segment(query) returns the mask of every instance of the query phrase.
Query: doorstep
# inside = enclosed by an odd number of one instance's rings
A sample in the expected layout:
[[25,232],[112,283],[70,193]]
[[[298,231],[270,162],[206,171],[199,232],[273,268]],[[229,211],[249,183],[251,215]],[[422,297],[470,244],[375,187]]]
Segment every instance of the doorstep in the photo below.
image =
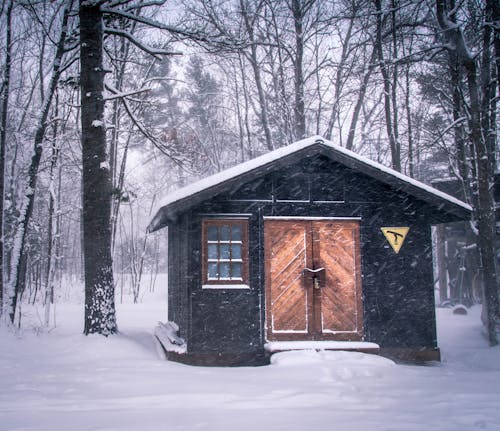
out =
[[379,352],[380,348],[378,344],[369,342],[347,341],[275,341],[264,344],[265,351],[272,354],[280,352],[302,350],[314,350],[319,351],[323,350],[336,351],[351,351],[376,354]]

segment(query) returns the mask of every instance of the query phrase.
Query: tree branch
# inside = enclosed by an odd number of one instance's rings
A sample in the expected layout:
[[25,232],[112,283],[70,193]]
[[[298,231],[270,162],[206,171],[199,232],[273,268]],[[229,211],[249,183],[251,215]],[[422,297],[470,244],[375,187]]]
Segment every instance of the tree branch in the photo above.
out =
[[106,88],[111,92],[116,93],[116,98],[120,98],[127,113],[132,122],[137,128],[142,135],[149,141],[161,152],[169,158],[176,164],[180,167],[183,168],[182,162],[171,154],[165,146],[156,137],[151,134],[136,116],[133,111],[129,104],[127,99],[124,94],[119,94],[118,90],[117,90],[106,84]]
[[155,48],[145,45],[128,32],[118,29],[107,27],[105,27],[104,30],[105,33],[119,36],[127,39],[136,46],[143,51],[151,55],[157,59],[162,60],[161,56],[168,55],[182,55],[181,52],[170,51],[162,49]]
[[153,89],[149,87],[136,90],[128,92],[121,92],[117,89],[113,87],[108,84],[105,84],[107,89],[114,94],[111,96],[105,96],[104,99],[105,101],[114,100],[116,99],[128,97],[134,95],[139,94],[150,91]]
[[230,46],[233,48],[237,48],[243,45],[239,42],[234,40],[222,40],[212,35],[212,36],[196,31],[185,30],[174,26],[168,25],[159,21],[130,13],[124,10],[106,8],[102,8],[102,13],[116,16],[140,23],[152,28],[166,31],[174,35],[189,39],[199,43],[203,43],[225,47]]
[[151,0],[149,1],[144,1],[129,5],[124,9],[127,11],[131,11],[136,9],[140,9],[145,7],[158,6],[163,6],[166,2],[166,0]]

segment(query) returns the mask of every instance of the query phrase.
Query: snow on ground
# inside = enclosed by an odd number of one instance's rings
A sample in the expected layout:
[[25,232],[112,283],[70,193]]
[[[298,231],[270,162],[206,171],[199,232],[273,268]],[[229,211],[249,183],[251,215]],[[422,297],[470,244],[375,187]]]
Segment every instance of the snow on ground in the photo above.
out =
[[[398,365],[382,357],[352,352],[293,352],[276,354],[270,366],[250,368],[209,368],[188,366],[159,360],[151,334],[157,320],[165,320],[166,296],[163,291],[145,295],[141,304],[118,304],[120,335],[108,337],[81,335],[83,313],[81,305],[59,304],[57,310],[57,327],[48,333],[27,329],[20,338],[0,329],[0,431],[78,431],[235,430],[239,431],[252,430],[306,430],[439,431],[500,430],[500,349],[487,347],[481,332],[478,307],[473,308],[468,316],[453,315],[449,309],[438,309],[439,340],[444,362],[427,366]],[[25,308],[25,322],[36,319],[36,313]]]

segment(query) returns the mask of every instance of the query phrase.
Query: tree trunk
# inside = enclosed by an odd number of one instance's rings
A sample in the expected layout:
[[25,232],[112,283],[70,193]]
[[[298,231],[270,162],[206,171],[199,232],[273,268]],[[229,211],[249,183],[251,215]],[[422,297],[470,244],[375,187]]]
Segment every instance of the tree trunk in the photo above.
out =
[[1,108],[0,131],[0,320],[3,314],[4,295],[3,297],[4,287],[4,211],[5,189],[4,181],[5,175],[5,161],[6,133],[10,86],[11,54],[12,37],[11,20],[12,16],[13,0],[11,0],[7,6],[6,15],[6,48],[4,68],[4,77],[1,92]]
[[103,54],[103,32],[102,13],[99,6],[94,6],[91,2],[80,0],[79,15],[80,19],[81,115],[82,132],[83,192],[83,228],[85,291],[85,317],[84,334],[98,333],[106,336],[117,332],[115,310],[111,247],[111,228],[110,224],[111,208],[111,184],[106,152],[106,134],[104,120],[104,102],[103,95],[104,85]]
[[[397,88],[399,77],[399,72],[397,63],[392,64],[391,100],[393,120],[392,123],[392,130],[394,138],[394,143],[396,154],[396,170],[401,171],[401,144],[399,134],[399,122],[397,96]],[[398,7],[396,0],[391,0],[391,23],[392,45],[393,50],[392,53],[392,58],[397,59],[398,57],[398,36],[396,26],[396,11]],[[394,155],[393,157],[393,166],[394,164]],[[391,154],[392,152],[392,145],[391,147]],[[400,169],[397,169],[398,165]]]
[[467,150],[464,126],[464,123],[460,120],[463,115],[462,90],[462,74],[460,62],[456,53],[450,51],[448,54],[448,62],[450,74],[450,81],[452,92],[454,130],[454,141],[459,179],[462,185],[464,196],[469,200],[471,196],[471,180],[468,168],[468,160],[470,157]]
[[247,143],[247,153],[249,159],[253,158],[252,139],[250,121],[249,113],[250,109],[249,97],[244,64],[244,58],[238,52],[238,57],[239,63],[242,82],[242,88],[244,99],[244,119],[245,131]]
[[340,96],[345,80],[344,71],[350,49],[351,37],[354,25],[356,15],[355,11],[350,18],[347,32],[345,37],[342,41],[342,51],[339,63],[336,71],[334,87],[334,98],[330,116],[325,134],[326,140],[331,140],[334,126],[338,118],[339,114]]
[[445,230],[445,226],[441,224],[436,226],[436,250],[437,272],[438,278],[439,296],[440,304],[444,303],[448,298],[448,279],[446,259],[446,247],[445,243],[446,239]]
[[57,45],[52,74],[48,90],[46,93],[46,98],[43,103],[37,128],[35,135],[33,153],[28,171],[28,183],[24,195],[19,223],[16,231],[10,271],[11,275],[9,281],[9,313],[11,322],[14,323],[15,313],[18,301],[24,291],[26,274],[27,258],[25,246],[29,225],[33,211],[38,172],[42,154],[44,136],[47,128],[47,120],[52,100],[61,74],[62,60],[65,51],[64,47],[68,28],[68,20],[72,5],[72,0],[68,0],[63,15],[60,37]]
[[295,36],[295,48],[294,71],[294,95],[295,101],[294,105],[295,139],[301,139],[305,138],[306,132],[305,104],[304,87],[303,59],[304,53],[303,19],[305,15],[304,6],[302,5],[300,0],[291,0],[291,7],[294,20]]
[[[485,25],[483,31],[483,42],[480,73],[481,79],[481,88],[478,88],[476,66],[475,62],[469,63],[475,67],[468,68],[468,83],[471,96],[471,111],[477,108],[478,115],[473,114],[471,119],[474,123],[472,130],[477,168],[477,190],[478,202],[477,215],[478,239],[485,290],[488,337],[491,345],[498,345],[497,331],[500,327],[499,301],[495,262],[495,204],[493,196],[495,160],[496,150],[496,125],[491,123],[491,106],[496,104],[495,95],[495,88],[491,79],[491,64],[492,26]],[[492,22],[493,17],[491,8],[485,8],[485,22]],[[480,93],[482,97],[482,104],[479,97]]]
[[410,78],[410,66],[408,65],[405,71],[405,84],[406,89],[405,94],[405,103],[407,120],[408,138],[408,173],[411,178],[415,178],[415,170],[414,151],[413,128],[413,121],[411,109],[410,97],[411,93]]
[[[117,221],[117,218],[121,201],[123,186],[123,181],[119,181],[121,173],[117,174],[118,158],[118,151],[119,137],[121,126],[121,101],[117,99],[113,101],[112,116],[112,128],[109,153],[110,165],[110,180],[112,185],[111,222],[111,250],[114,251]],[[123,88],[123,82],[127,65],[127,61],[130,50],[130,42],[122,37],[119,41],[119,51],[114,53],[119,58],[124,60],[118,64],[114,79],[114,88],[121,92]],[[128,32],[132,34],[135,28],[135,22],[132,27]],[[126,144],[130,141],[130,133]]]
[[[270,31],[269,37],[272,37],[276,46],[278,69],[275,78],[278,83],[275,87],[276,97],[279,102],[279,106],[281,122],[279,133],[280,133],[282,142],[293,142],[293,135],[294,133],[290,116],[289,107],[289,101],[287,95],[287,89],[288,85],[284,70],[285,64],[286,50],[283,45],[283,40],[279,31],[279,18],[276,13],[276,7],[273,7],[273,1],[267,1],[271,16],[272,28],[272,36]],[[271,59],[274,58],[274,55],[270,55]]]
[[[493,172],[491,172],[491,159],[495,155],[489,153],[487,142],[482,129],[482,115],[489,115],[482,111],[481,99],[480,95],[481,89],[478,83],[478,72],[476,62],[476,57],[472,56],[461,29],[449,20],[445,0],[436,0],[436,9],[438,22],[448,47],[456,53],[465,73],[469,99],[469,139],[473,150],[475,174],[473,191],[476,196],[473,200],[473,214],[476,222],[483,283],[484,317],[489,342],[492,346],[498,344],[496,332],[496,327],[499,315],[499,304],[496,274],[494,246],[495,236],[495,206],[492,193],[493,189]],[[482,41],[489,46],[483,46],[482,50],[490,50],[487,33]],[[487,92],[483,91],[483,95],[487,98]]]
[[376,8],[376,20],[377,24],[376,29],[376,47],[380,70],[382,75],[384,88],[384,108],[386,128],[391,152],[391,167],[397,171],[401,171],[400,151],[394,131],[393,117],[391,110],[391,84],[383,52],[382,29],[382,13],[383,15],[381,0],[374,0]]
[[374,69],[374,63],[376,56],[376,47],[374,47],[372,53],[370,57],[370,62],[365,73],[359,90],[356,104],[352,114],[346,146],[346,149],[352,150],[354,145],[354,140],[357,124],[359,119],[359,115],[361,111],[371,75]]
[[500,94],[500,23],[500,2],[497,0],[487,0],[486,3],[487,10],[491,11],[491,19],[490,23],[497,23],[493,26],[493,41],[495,57],[496,71],[498,94]]
[[[485,135],[487,151],[492,157],[489,158],[491,167],[489,169],[491,177],[491,181],[493,181],[493,176],[497,166],[497,147],[496,149],[498,128],[496,123],[497,101],[496,94],[497,88],[496,84],[499,79],[497,71],[500,66],[500,58],[498,58],[500,46],[500,5],[498,1],[493,1],[489,0],[486,5],[485,12],[485,24],[483,32],[483,43],[481,73],[481,80],[483,100],[482,106],[483,118],[483,128]],[[492,64],[492,56],[495,60]],[[491,26],[490,23],[496,23]]]
[[[59,202],[56,196],[55,183],[55,171],[57,168],[60,150],[58,143],[58,131],[57,122],[54,122],[53,131],[52,151],[49,170],[49,201],[48,228],[47,263],[45,275],[45,293],[44,304],[45,308],[44,323],[47,328],[49,326],[51,305],[54,301],[54,287],[55,265],[56,260],[55,247],[58,236],[59,236],[57,220],[59,206]],[[58,118],[58,96],[56,93],[55,109],[54,116]]]
[[118,217],[120,210],[123,189],[124,185],[125,177],[125,173],[129,147],[132,136],[132,133],[129,131],[123,150],[122,158],[120,164],[120,168],[116,179],[116,183],[112,185],[113,189],[115,192],[113,197],[114,203],[111,208],[111,248],[112,252],[114,251],[116,238],[116,233],[118,221]]
[[243,1],[245,0],[240,0],[240,7],[251,46],[251,51],[249,56],[247,56],[253,69],[260,107],[260,117],[265,137],[267,149],[270,151],[274,149],[272,141],[272,137],[269,125],[267,110],[267,104],[264,90],[262,84],[262,80],[257,57],[257,48],[255,39],[253,26],[247,9],[248,4]]

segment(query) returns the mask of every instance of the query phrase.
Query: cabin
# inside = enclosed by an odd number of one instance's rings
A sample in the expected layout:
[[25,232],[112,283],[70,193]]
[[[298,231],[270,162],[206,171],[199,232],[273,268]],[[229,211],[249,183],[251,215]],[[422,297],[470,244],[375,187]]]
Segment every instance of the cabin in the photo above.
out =
[[162,344],[168,359],[194,365],[260,365],[268,363],[272,352],[299,349],[323,349],[368,351],[403,360],[424,361],[440,359],[436,331],[431,226],[470,218],[471,207],[459,200],[315,135],[276,150],[173,192],[159,207],[148,228],[151,232],[168,226],[168,323],[163,326]]

